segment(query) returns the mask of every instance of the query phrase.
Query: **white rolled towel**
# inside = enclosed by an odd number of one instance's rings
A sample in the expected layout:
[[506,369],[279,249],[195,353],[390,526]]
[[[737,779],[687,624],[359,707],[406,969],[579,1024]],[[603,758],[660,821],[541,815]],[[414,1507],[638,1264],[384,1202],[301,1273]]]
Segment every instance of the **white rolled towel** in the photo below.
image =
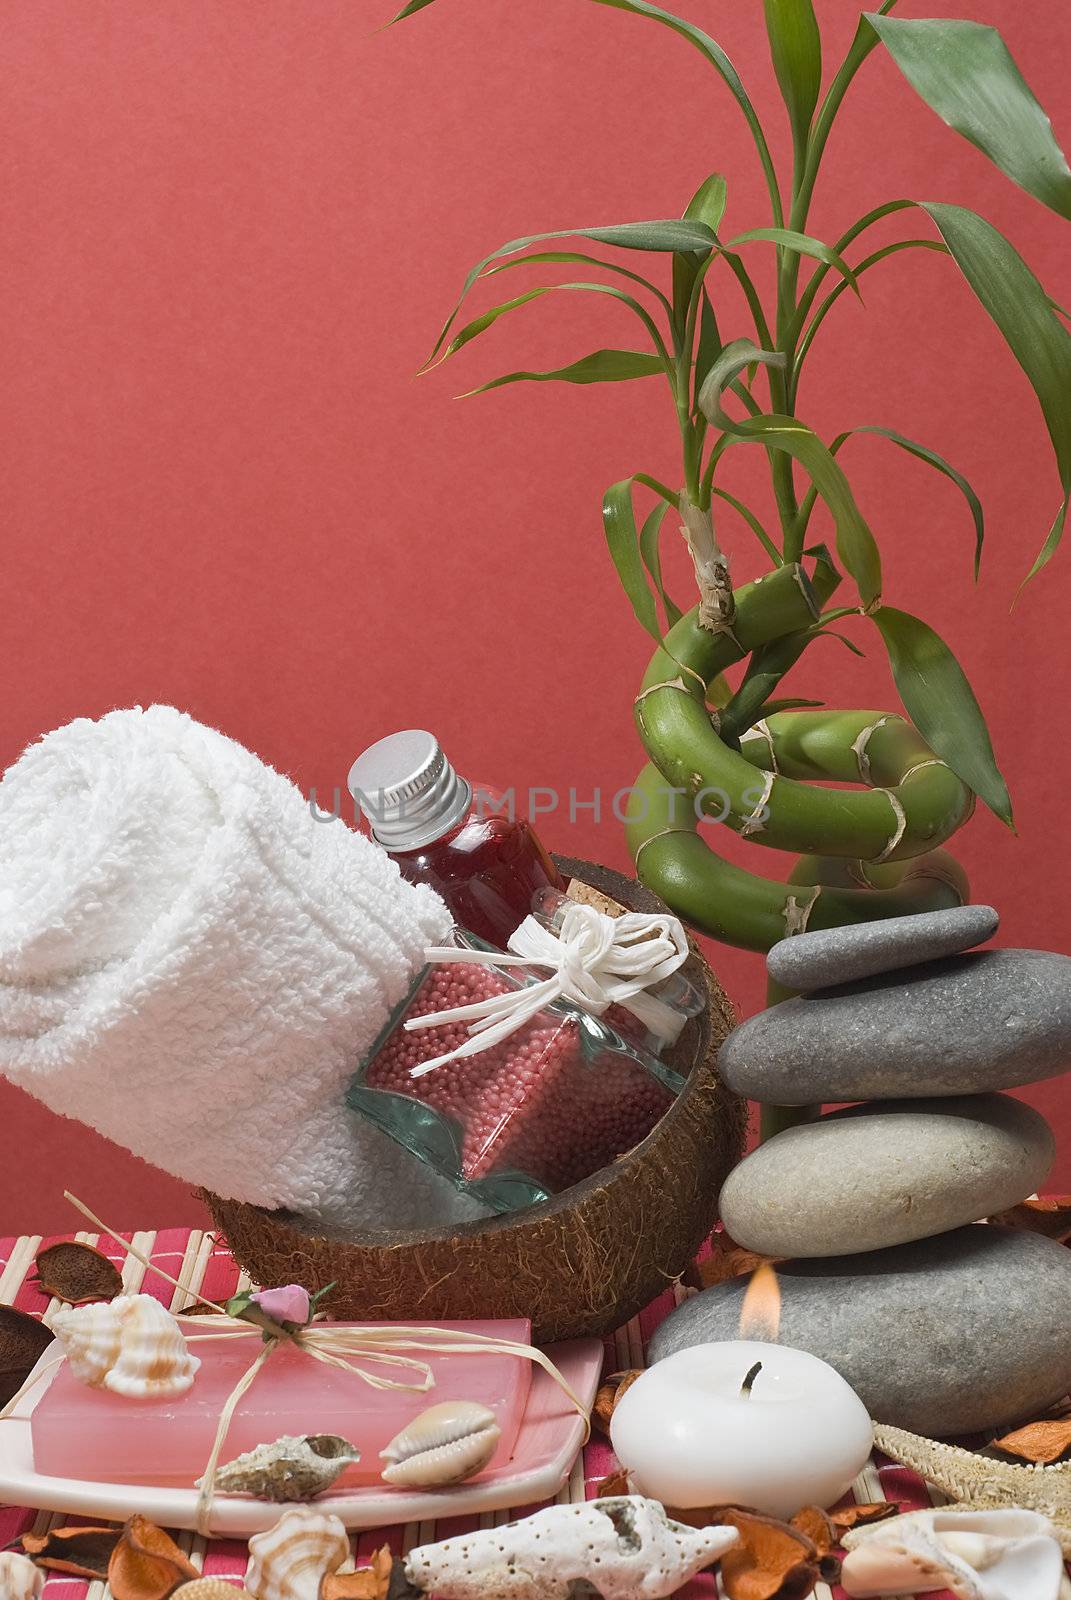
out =
[[420,1227],[465,1219],[479,1213],[446,1182],[343,1105],[347,1082],[413,981],[425,945],[441,941],[451,918],[433,891],[408,885],[385,852],[338,820],[318,821],[297,787],[234,741],[168,706],[76,720],[29,748],[0,780],[0,1071],[55,1111],[79,1119],[163,1170],[232,1198],[297,1212],[336,1232],[361,1227]]

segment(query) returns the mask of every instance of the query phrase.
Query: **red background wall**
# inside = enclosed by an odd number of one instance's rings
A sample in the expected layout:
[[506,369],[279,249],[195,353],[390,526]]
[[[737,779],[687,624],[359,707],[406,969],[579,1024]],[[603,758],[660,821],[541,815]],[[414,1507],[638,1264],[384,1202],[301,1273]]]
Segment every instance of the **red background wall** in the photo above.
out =
[[[559,363],[635,336],[623,309],[576,295],[518,313],[443,373],[413,377],[470,263],[505,238],[542,229],[676,214],[713,167],[730,174],[730,229],[767,222],[754,161],[732,101],[695,53],[655,26],[579,0],[445,0],[399,30],[380,32],[388,0],[38,0],[34,5],[0,4],[7,85],[0,116],[5,354],[0,385],[4,535],[2,767],[45,729],[116,706],[167,700],[239,738],[305,786],[329,795],[360,745],[399,725],[436,728],[459,767],[502,782],[614,793],[640,765],[629,705],[647,653],[604,552],[598,509],[603,487],[641,466],[676,481],[673,415],[655,384],[591,390],[529,386],[458,404],[451,396],[498,371]],[[938,625],[970,671],[1015,793],[1019,838],[980,814],[960,841],[977,893],[1003,909],[1002,941],[1068,949],[1066,855],[1067,556],[1008,615],[1011,597],[1056,509],[1057,481],[1031,391],[950,262],[919,253],[896,257],[865,280],[865,308],[845,296],[816,348],[800,411],[819,430],[879,421],[934,444],[973,478],[988,508],[990,541],[980,588],[970,583],[970,523],[954,489],[876,438],[854,442],[843,455],[885,552],[888,598]],[[877,202],[901,194],[975,204],[1013,236],[1056,297],[1071,300],[1067,226],[1015,189],[935,119],[880,54],[862,77],[834,141],[812,228],[828,239]],[[66,1183],[119,1224],[161,1225],[201,1216],[188,1191],[0,1086],[0,1232],[70,1226],[59,1192]],[[999,0],[943,0],[939,10],[1000,25],[1067,147],[1071,10]],[[729,49],[771,125],[781,129],[757,1],[681,0]],[[824,642],[796,677],[802,688],[846,705],[895,704],[882,654],[859,622],[866,661]],[[617,823],[547,818],[548,843],[625,866]],[[759,959],[721,951],[716,965],[742,1008],[760,1004]],[[1071,1187],[1071,1107],[1056,1083],[1029,1093],[1056,1121],[1064,1153],[1053,1184]],[[819,0],[832,58],[848,45],[857,7]],[[750,535],[725,522],[738,579],[759,570]],[[726,335],[748,331],[726,278],[716,280]],[[736,486],[761,494],[758,454],[733,463]]]

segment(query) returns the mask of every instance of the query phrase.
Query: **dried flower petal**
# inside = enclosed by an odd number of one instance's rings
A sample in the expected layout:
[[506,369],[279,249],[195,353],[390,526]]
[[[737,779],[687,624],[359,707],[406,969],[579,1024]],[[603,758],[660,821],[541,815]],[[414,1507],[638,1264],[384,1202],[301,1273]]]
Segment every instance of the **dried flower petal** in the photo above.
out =
[[145,1517],[136,1514],[124,1526],[113,1551],[107,1572],[108,1582],[115,1600],[165,1600],[178,1585],[201,1576],[169,1535]]
[[91,1246],[77,1241],[63,1241],[41,1250],[34,1261],[41,1291],[67,1303],[75,1305],[98,1301],[110,1301],[123,1292],[123,1279],[115,1263]]
[[737,1246],[731,1238],[722,1232],[713,1236],[711,1243],[711,1253],[697,1264],[697,1274],[700,1287],[707,1288],[753,1272],[761,1265],[771,1263],[776,1259]]
[[740,1536],[739,1542],[724,1553],[721,1559],[721,1582],[728,1600],[800,1600],[811,1594],[821,1575],[816,1547],[807,1535],[773,1518],[737,1508],[724,1506],[680,1514],[689,1520],[701,1514],[709,1523],[736,1527]]
[[1007,1453],[1036,1464],[1051,1464],[1071,1450],[1071,1418],[1066,1417],[1050,1420],[1041,1420],[1028,1424],[993,1441],[995,1447]]
[[593,1408],[591,1420],[594,1427],[604,1434],[608,1436],[610,1423],[615,1407],[626,1391],[642,1374],[642,1369],[635,1369],[610,1375],[600,1387]]
[[989,1220],[1004,1226],[1040,1233],[1059,1242],[1071,1242],[1071,1196],[1052,1196],[1038,1199],[1029,1199],[1006,1211],[995,1215]]
[[7,1305],[0,1305],[0,1406],[5,1405],[23,1385],[43,1353],[52,1342],[53,1335],[38,1319]]
[[105,1579],[108,1573],[109,1561],[121,1535],[118,1528],[86,1526],[69,1526],[49,1530],[43,1533],[25,1533],[21,1540],[23,1551],[40,1567],[90,1580]]
[[803,1508],[791,1518],[790,1526],[812,1541],[820,1557],[826,1556],[838,1542],[837,1530],[830,1516],[818,1506],[808,1506]]
[[844,1533],[854,1528],[872,1524],[900,1514],[901,1507],[898,1502],[890,1501],[857,1504],[846,1506],[829,1513],[830,1518],[839,1533]]
[[614,1498],[629,1495],[631,1491],[629,1487],[627,1474],[624,1470],[618,1469],[603,1479],[597,1486],[596,1498]]
[[389,1547],[384,1545],[373,1556],[371,1565],[355,1572],[330,1574],[323,1579],[320,1592],[321,1600],[388,1600],[394,1568],[394,1559]]

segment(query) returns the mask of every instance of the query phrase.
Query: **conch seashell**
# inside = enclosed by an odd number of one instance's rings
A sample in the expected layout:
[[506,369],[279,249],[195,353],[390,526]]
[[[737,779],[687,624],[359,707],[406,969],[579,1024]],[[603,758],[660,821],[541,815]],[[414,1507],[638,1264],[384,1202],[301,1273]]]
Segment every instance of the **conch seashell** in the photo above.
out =
[[947,1589],[962,1600],[1068,1600],[1071,1594],[1053,1524],[1044,1515],[1024,1509],[1006,1508],[975,1511],[934,1509],[908,1513],[870,1527],[856,1528],[844,1538],[848,1550],[840,1580],[846,1594],[858,1600],[874,1597],[913,1595]]
[[63,1346],[71,1371],[80,1382],[135,1399],[175,1396],[188,1392],[202,1363],[191,1355],[178,1322],[165,1307],[149,1295],[120,1296],[110,1302],[61,1309],[52,1318],[52,1331]]
[[391,1485],[411,1487],[442,1487],[459,1483],[471,1477],[488,1464],[495,1452],[501,1435],[494,1412],[479,1403],[465,1401],[446,1401],[425,1410],[395,1436],[379,1456],[388,1463],[381,1477]]
[[36,1600],[41,1593],[45,1574],[26,1555],[12,1551],[0,1551],[0,1600]]
[[717,1560],[738,1538],[735,1528],[716,1526],[697,1529],[670,1520],[661,1504],[640,1496],[600,1499],[581,1505],[557,1505],[504,1527],[485,1529],[412,1550],[406,1560],[405,1575],[412,1586],[440,1600],[570,1600],[579,1585],[591,1584],[604,1600],[658,1600],[675,1594],[697,1573]]
[[245,1580],[247,1591],[258,1600],[318,1600],[322,1579],[338,1570],[349,1559],[350,1547],[345,1528],[339,1518],[308,1508],[294,1508],[285,1512],[273,1527],[249,1540],[250,1561]]
[[360,1460],[360,1452],[344,1438],[332,1435],[312,1435],[303,1437],[287,1436],[243,1454],[218,1469],[214,1484],[215,1490],[222,1493],[243,1494],[276,1502],[307,1501],[329,1488],[349,1466]]

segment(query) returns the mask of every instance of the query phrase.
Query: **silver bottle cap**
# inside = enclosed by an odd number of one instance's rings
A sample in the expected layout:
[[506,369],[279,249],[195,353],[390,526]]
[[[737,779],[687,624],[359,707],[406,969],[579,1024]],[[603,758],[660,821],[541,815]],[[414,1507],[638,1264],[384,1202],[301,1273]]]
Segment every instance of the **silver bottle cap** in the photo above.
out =
[[434,736],[425,730],[410,729],[387,736],[366,749],[351,766],[347,786],[371,826],[373,837],[389,851],[415,850],[439,838],[463,819],[472,802],[471,784],[457,775]]

